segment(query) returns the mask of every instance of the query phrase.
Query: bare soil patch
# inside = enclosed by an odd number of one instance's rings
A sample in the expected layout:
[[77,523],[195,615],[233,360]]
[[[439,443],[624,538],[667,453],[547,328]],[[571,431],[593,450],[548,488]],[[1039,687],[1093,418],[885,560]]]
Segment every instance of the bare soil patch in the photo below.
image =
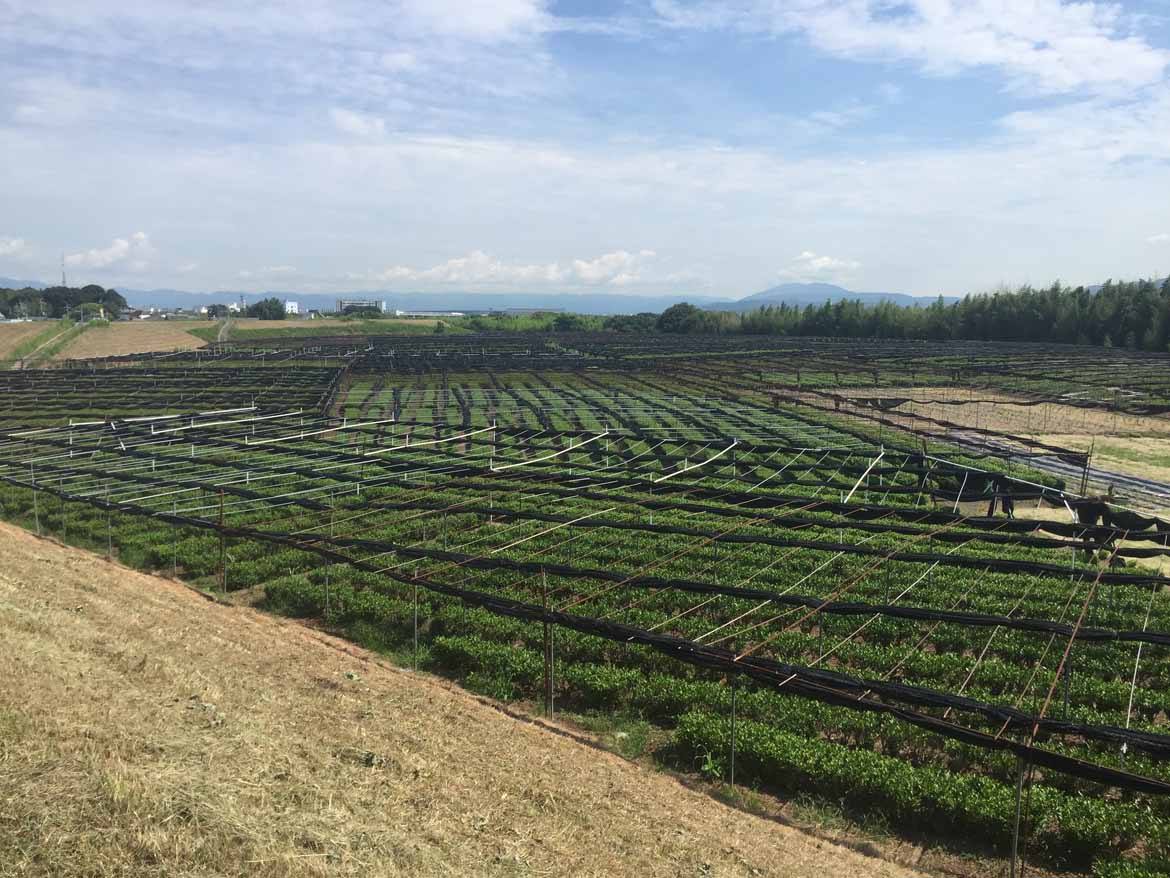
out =
[[393,667],[357,647],[292,622],[244,608],[213,603],[178,583],[137,573],[5,525],[0,529],[0,778],[0,872],[16,875],[616,875],[908,876],[916,873],[726,806],[671,779],[593,748],[541,722],[520,720],[449,684]]

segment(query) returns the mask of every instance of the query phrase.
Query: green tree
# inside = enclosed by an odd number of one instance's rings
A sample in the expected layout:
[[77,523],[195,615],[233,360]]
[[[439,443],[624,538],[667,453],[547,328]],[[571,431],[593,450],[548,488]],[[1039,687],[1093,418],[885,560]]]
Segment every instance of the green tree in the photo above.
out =
[[707,329],[714,329],[715,325],[710,321],[706,319],[706,312],[686,302],[682,302],[674,305],[665,310],[658,318],[656,322],[656,327],[660,332],[675,334],[693,334],[700,333]]
[[610,332],[649,334],[655,332],[657,315],[647,312],[642,312],[631,315],[613,315],[606,318],[603,323],[603,329]]
[[249,306],[246,312],[247,316],[265,320],[283,320],[286,316],[284,304],[278,299],[274,297],[270,297],[261,300]]

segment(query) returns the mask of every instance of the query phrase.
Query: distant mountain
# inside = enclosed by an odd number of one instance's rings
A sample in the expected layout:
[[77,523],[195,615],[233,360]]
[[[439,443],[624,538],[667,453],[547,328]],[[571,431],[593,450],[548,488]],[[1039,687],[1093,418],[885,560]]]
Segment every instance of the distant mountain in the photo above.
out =
[[21,280],[5,277],[0,277],[0,288],[7,289],[22,289],[26,288],[43,289],[48,286],[40,281]]
[[420,293],[377,291],[354,291],[329,294],[268,291],[257,293],[242,293],[238,291],[192,292],[170,289],[139,290],[119,289],[134,307],[195,308],[214,303],[225,304],[243,299],[247,304],[269,297],[298,302],[302,313],[309,309],[333,310],[337,298],[361,298],[385,301],[389,310],[483,310],[512,308],[531,309],[561,309],[571,312],[600,315],[660,312],[679,301],[688,300],[697,305],[709,307],[721,301],[713,297],[678,294],[663,296],[626,295],[603,293]]
[[[860,301],[865,304],[888,302],[901,306],[924,307],[936,301],[938,297],[928,296],[920,297],[902,293],[874,292],[855,292],[829,283],[785,283],[727,304],[712,306],[719,309],[743,312],[769,305],[786,304],[801,307],[845,300]],[[960,297],[944,296],[944,302],[957,302]]]

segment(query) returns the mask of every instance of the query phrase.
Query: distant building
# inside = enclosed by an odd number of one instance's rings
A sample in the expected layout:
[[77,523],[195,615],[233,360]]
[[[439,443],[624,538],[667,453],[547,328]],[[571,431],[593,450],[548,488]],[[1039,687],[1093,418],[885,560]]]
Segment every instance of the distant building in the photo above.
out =
[[308,319],[319,319],[322,315],[318,309],[309,309],[306,315]]
[[409,310],[395,309],[394,313],[395,317],[408,318],[460,317],[466,316],[466,312],[458,311],[430,310]]
[[287,315],[291,315],[295,316],[299,315],[299,302],[286,300],[284,303],[285,313]]
[[241,309],[241,305],[236,302],[230,302],[227,306],[229,312],[234,313],[240,313]]
[[336,311],[340,314],[344,314],[359,311],[377,311],[383,314],[386,310],[386,302],[377,300],[357,298],[339,298],[336,302]]

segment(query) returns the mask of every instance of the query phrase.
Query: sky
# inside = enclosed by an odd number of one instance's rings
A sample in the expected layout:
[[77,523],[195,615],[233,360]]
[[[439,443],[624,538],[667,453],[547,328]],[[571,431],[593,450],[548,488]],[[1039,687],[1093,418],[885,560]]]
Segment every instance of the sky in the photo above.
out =
[[824,281],[863,291],[963,294],[1015,285],[1163,276],[1170,270],[1170,0],[722,0],[289,0],[98,2],[87,0],[0,0],[0,276],[52,281],[64,265],[70,282],[139,289],[602,292],[737,297],[790,281]]

